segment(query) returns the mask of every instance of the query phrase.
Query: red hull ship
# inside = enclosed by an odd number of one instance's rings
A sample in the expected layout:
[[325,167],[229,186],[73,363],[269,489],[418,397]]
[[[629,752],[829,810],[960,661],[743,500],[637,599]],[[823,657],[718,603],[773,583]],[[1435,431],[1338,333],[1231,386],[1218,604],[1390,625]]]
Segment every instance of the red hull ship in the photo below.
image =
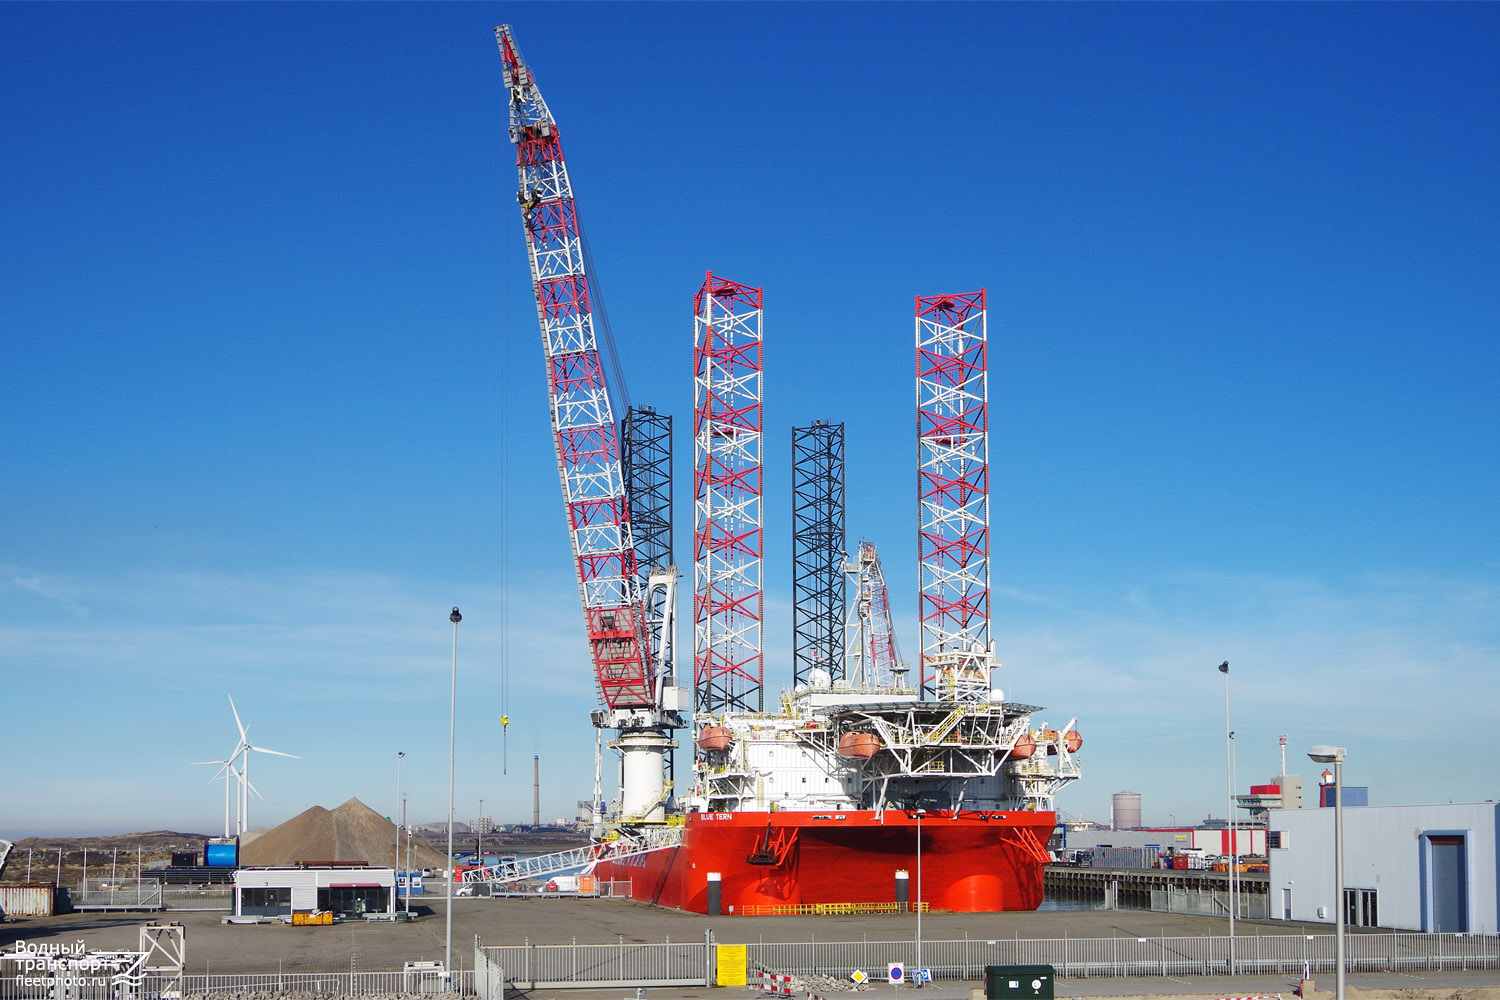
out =
[[628,884],[633,899],[701,913],[748,915],[800,912],[803,907],[837,906],[868,912],[920,903],[933,910],[976,912],[1037,909],[1042,900],[1048,842],[1057,822],[1052,806],[1054,792],[1080,774],[1075,756],[1083,741],[1077,730],[1031,726],[1032,706],[1006,702],[997,690],[990,699],[921,698],[909,688],[861,689],[829,683],[820,677],[783,698],[780,712],[730,712],[713,717],[697,731],[693,787],[658,821],[624,825],[595,845],[593,873],[607,881]]
[[[671,563],[671,424],[649,407],[620,410],[610,398],[608,336],[584,242],[557,126],[507,26],[498,27],[527,253],[546,360],[550,421],[600,708],[591,713],[595,727],[619,734],[608,745],[620,754],[620,801],[606,810],[596,763],[593,817],[598,838],[584,858],[554,858],[560,870],[589,860],[597,876],[630,883],[634,898],[700,912],[770,912],[811,905],[885,906],[917,901],[937,909],[976,911],[1036,908],[1057,790],[1079,776],[1080,735],[1071,727],[1031,726],[1033,707],[1009,702],[992,682],[997,662],[990,635],[987,317],[985,291],[918,297],[915,306],[921,654],[914,680],[897,647],[886,583],[874,545],[865,542],[845,561],[843,429],[822,421],[794,431],[794,533],[799,593],[794,609],[792,689],[768,708],[764,690],[762,290],[708,272],[694,299],[694,533],[692,694],[678,688],[674,648],[678,571]],[[694,732],[691,787],[677,789],[671,780],[676,731]],[[513,864],[464,873],[467,881],[511,882],[542,870]]]
[[775,913],[806,905],[847,905],[862,911],[895,905],[902,894],[935,910],[974,912],[1036,909],[1042,899],[1046,845],[1056,823],[1053,812],[928,811],[921,816],[920,887],[917,876],[917,815],[900,810],[834,813],[756,812],[687,814],[680,846],[597,863],[595,873],[605,881],[628,882],[632,899],[699,913],[709,913],[709,873],[720,874],[721,912],[729,914]]

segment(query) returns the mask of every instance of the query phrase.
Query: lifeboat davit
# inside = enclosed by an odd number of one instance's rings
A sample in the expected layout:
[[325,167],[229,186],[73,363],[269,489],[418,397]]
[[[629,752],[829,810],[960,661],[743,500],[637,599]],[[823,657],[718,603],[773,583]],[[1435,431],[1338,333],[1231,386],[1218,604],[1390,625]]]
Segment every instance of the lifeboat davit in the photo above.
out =
[[1011,751],[1009,759],[1018,760],[1028,760],[1037,750],[1037,741],[1029,733],[1020,735]]
[[1069,730],[1064,734],[1063,741],[1069,753],[1074,753],[1078,752],[1083,744],[1081,734],[1076,730]]
[[1045,745],[1047,754],[1057,754],[1057,745],[1060,738],[1058,731],[1054,730],[1044,730],[1039,735],[1039,742]]
[[855,731],[845,733],[840,739],[838,746],[838,753],[843,757],[853,759],[869,759],[877,753],[881,746],[879,738],[874,733]]
[[708,726],[699,732],[696,743],[702,749],[708,751],[719,751],[727,749],[734,740],[729,729],[721,726]]

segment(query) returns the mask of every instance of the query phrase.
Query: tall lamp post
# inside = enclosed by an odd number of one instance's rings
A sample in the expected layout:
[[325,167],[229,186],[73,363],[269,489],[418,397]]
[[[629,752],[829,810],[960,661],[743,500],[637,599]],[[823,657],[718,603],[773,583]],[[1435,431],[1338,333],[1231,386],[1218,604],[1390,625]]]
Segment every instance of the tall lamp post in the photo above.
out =
[[396,821],[395,844],[395,855],[392,867],[399,871],[401,867],[401,828],[404,823],[403,802],[401,795],[401,762],[404,757],[404,751],[398,751],[396,766],[396,795],[397,811],[393,817]]
[[447,882],[444,973],[449,992],[457,992],[453,981],[451,960],[452,944],[453,885],[455,878],[453,859],[454,779],[454,739],[456,715],[456,673],[458,625],[462,618],[458,607],[453,607],[449,620],[453,624],[452,661],[450,684],[450,760],[448,790],[447,842]]
[[476,824],[478,832],[478,862],[482,867],[484,864],[484,858],[482,846],[482,840],[484,829],[484,812],[483,808],[484,798],[479,799],[479,809],[478,820]]
[[1229,887],[1229,970],[1231,975],[1236,974],[1235,937],[1235,915],[1236,903],[1234,890],[1235,886],[1235,853],[1233,764],[1233,734],[1230,728],[1229,695],[1229,664],[1227,660],[1219,665],[1218,669],[1224,676],[1226,744],[1226,778],[1228,794],[1227,798],[1226,831],[1230,844]]
[[[403,796],[401,803],[401,827],[406,833],[406,853],[404,869],[407,879],[406,891],[403,908],[406,913],[406,918],[410,920],[410,898],[412,891],[411,844],[411,835],[407,819],[407,802]],[[400,832],[398,829],[398,845]]]
[[921,835],[922,819],[926,811],[923,807],[915,810],[917,838],[916,849],[916,946],[915,951],[917,984],[922,986],[922,922],[923,900],[922,875],[922,844]]
[[1316,763],[1334,765],[1335,804],[1334,815],[1336,939],[1336,1000],[1345,1000],[1345,941],[1344,888],[1341,767],[1346,755],[1346,748],[1324,745],[1311,747],[1308,753],[1309,758]]

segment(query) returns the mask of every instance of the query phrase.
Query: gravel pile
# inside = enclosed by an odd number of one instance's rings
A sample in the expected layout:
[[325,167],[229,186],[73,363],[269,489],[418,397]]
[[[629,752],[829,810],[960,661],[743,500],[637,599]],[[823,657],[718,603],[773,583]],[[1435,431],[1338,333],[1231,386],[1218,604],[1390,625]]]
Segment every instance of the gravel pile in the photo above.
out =
[[[396,841],[396,826],[354,797],[333,810],[314,806],[244,845],[241,863],[254,866],[354,864],[392,865]],[[413,868],[444,868],[443,854],[414,841],[410,853]],[[406,846],[403,838],[401,863],[406,861]]]

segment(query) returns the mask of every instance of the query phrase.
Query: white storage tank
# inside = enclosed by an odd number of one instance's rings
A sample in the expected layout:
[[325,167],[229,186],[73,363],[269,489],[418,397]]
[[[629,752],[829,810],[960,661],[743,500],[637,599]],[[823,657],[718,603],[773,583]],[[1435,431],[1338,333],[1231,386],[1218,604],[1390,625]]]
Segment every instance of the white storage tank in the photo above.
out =
[[1142,826],[1141,795],[1127,790],[1112,794],[1112,828],[1116,830],[1136,829]]

